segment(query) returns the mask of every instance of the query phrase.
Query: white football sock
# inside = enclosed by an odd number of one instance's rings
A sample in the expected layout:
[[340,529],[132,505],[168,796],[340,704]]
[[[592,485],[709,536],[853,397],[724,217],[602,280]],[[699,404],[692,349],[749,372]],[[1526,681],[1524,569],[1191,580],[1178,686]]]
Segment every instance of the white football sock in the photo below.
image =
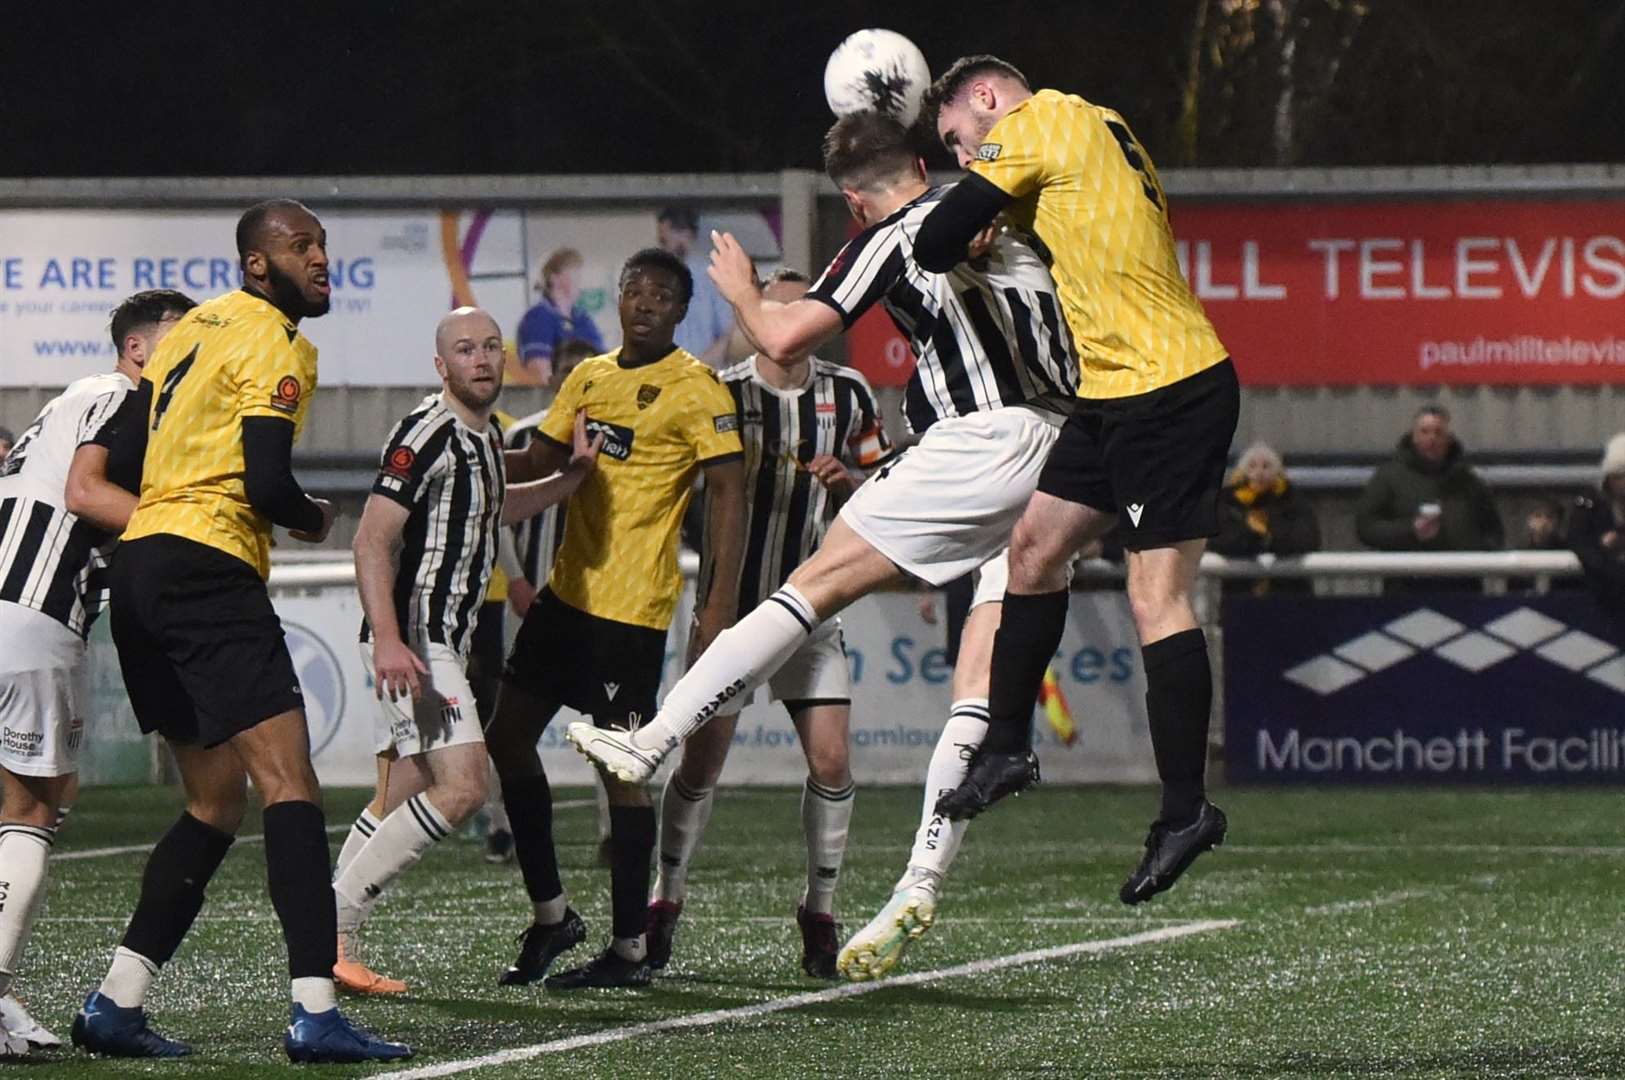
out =
[[721,633],[668,693],[655,718],[632,735],[634,745],[663,754],[669,752],[714,716],[729,710],[730,702],[743,702],[748,693],[779,669],[804,642],[820,622],[809,603],[792,585],[786,584],[731,628]]
[[951,821],[933,813],[938,798],[957,787],[967,774],[969,758],[985,737],[990,717],[987,698],[967,698],[955,702],[934,750],[928,767],[921,821],[909,860],[908,869],[898,883],[898,889],[917,883],[933,890],[939,887],[959,848],[969,820]]
[[45,886],[49,853],[54,841],[55,830],[17,823],[0,824],[0,882],[5,883],[3,903],[0,907],[0,995],[9,991],[25,946],[45,897]]
[[291,997],[293,1002],[301,1006],[309,1013],[320,1013],[335,1009],[337,1004],[335,987],[332,979],[323,977],[302,977],[291,979]]
[[371,812],[370,806],[363,808],[348,833],[339,853],[334,871],[335,880],[344,873],[353,859],[375,832],[381,821]]
[[843,789],[833,790],[818,784],[809,777],[805,783],[801,805],[801,816],[807,851],[807,884],[802,903],[810,913],[833,914],[834,896],[845,851],[854,803],[855,784],[849,782]]
[[655,899],[681,904],[686,896],[686,881],[689,864],[700,843],[714,804],[714,789],[695,790],[688,787],[674,770],[668,777],[661,799],[658,853],[658,869],[653,892]]
[[612,938],[612,949],[623,958],[634,962],[643,960],[647,952],[645,935],[639,934],[638,936],[629,938],[616,937]]
[[353,934],[366,920],[383,889],[408,867],[418,861],[429,847],[450,835],[454,828],[421,792],[409,799],[386,816],[334,884],[340,934]]
[[122,1008],[141,1007],[159,969],[157,963],[120,945],[116,950],[111,966],[98,991]]

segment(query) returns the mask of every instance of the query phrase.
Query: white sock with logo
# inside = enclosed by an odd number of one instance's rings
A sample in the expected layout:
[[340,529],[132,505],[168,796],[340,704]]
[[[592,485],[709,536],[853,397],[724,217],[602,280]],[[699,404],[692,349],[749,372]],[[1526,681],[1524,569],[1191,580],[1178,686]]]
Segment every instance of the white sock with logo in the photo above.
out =
[[721,633],[668,693],[655,718],[637,730],[631,740],[636,746],[663,754],[669,752],[714,716],[729,710],[729,703],[743,700],[748,693],[779,669],[803,644],[820,621],[808,602],[793,585],[786,584],[731,628]]
[[149,959],[123,946],[118,946],[108,972],[98,989],[100,993],[122,1008],[141,1007],[159,969],[159,965]]
[[807,852],[807,884],[802,903],[808,912],[833,915],[835,893],[844,856],[854,804],[855,785],[850,781],[841,789],[823,787],[810,777],[805,782],[801,804],[801,816]]
[[667,779],[661,798],[657,870],[653,893],[655,899],[681,904],[686,896],[686,881],[689,864],[700,843],[714,804],[714,788],[696,789],[688,788],[674,769]]
[[0,824],[0,994],[9,992],[20,959],[45,897],[49,853],[54,842],[55,830],[18,823]]
[[450,835],[454,828],[423,793],[407,800],[386,816],[334,883],[339,935],[352,937],[366,920],[383,889],[408,867],[418,861],[431,846]]
[[896,889],[917,886],[936,891],[957,854],[969,820],[951,821],[935,814],[934,807],[940,797],[957,787],[967,774],[969,758],[985,737],[990,717],[987,698],[966,698],[953,703],[949,718],[937,742],[928,766],[921,820],[905,873],[897,884]]

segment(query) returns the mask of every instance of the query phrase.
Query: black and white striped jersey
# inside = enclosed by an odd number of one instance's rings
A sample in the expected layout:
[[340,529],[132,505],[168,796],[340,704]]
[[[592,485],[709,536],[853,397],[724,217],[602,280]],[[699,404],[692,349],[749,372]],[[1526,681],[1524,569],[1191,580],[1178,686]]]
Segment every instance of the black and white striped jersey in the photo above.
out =
[[[827,454],[855,469],[864,470],[882,464],[892,453],[870,385],[858,370],[812,358],[803,385],[793,389],[778,389],[762,379],[755,356],[721,373],[720,377],[736,401],[746,465],[747,528],[740,583],[740,616],[749,612],[779,587],[820,544],[839,506],[834,496],[806,470],[808,462]],[[708,549],[703,580],[710,581]]]
[[92,441],[103,445],[113,429],[109,422],[134,386],[120,373],[110,373],[79,379],[49,403],[21,435],[0,469],[0,599],[38,610],[85,638],[104,602],[106,556],[113,542],[103,531],[65,509],[65,488],[70,467],[78,448]]
[[946,274],[928,273],[913,260],[913,245],[921,224],[947,189],[934,187],[848,242],[807,294],[835,308],[847,327],[878,301],[909,340],[919,361],[905,391],[904,416],[911,430],[919,434],[938,420],[1005,406],[1033,404],[1059,411],[1070,410],[1079,374],[1075,347],[1062,314],[1056,284],[1036,248],[1005,230],[997,235],[986,257],[962,263]]
[[[564,533],[567,500],[548,507],[539,514],[511,526],[516,552],[525,580],[538,588],[547,580]],[[545,410],[514,421],[505,438],[508,450],[523,450],[530,444],[546,414]]]
[[[441,643],[466,656],[495,562],[505,479],[500,430],[493,422],[484,432],[469,429],[438,393],[428,397],[398,424],[383,452],[372,493],[393,500],[409,510],[392,593],[403,641]],[[370,641],[370,628],[363,619],[361,641]]]

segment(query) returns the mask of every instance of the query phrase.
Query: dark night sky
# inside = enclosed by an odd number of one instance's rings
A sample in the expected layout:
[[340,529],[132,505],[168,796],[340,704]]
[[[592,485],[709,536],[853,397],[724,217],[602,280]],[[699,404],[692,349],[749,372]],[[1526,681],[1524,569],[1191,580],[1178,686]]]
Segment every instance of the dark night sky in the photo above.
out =
[[[12,23],[0,41],[0,173],[13,176],[444,173],[718,172],[817,166],[817,141],[830,119],[820,91],[823,60],[846,32],[884,24],[915,39],[936,71],[964,52],[995,51],[1023,66],[1035,82],[1078,92],[1122,110],[1158,159],[1167,163],[1198,0],[1072,0],[1066,3],[821,2],[817,4],[600,2],[308,3],[292,1],[222,18],[195,17],[223,4],[63,4],[7,10]],[[1370,13],[1351,46],[1340,78],[1303,138],[1302,164],[1625,161],[1625,4],[1614,0],[1428,0],[1367,0]],[[1261,75],[1243,71],[1205,91],[1197,165],[1266,165],[1270,95]],[[1333,0],[1298,0],[1312,19]]]

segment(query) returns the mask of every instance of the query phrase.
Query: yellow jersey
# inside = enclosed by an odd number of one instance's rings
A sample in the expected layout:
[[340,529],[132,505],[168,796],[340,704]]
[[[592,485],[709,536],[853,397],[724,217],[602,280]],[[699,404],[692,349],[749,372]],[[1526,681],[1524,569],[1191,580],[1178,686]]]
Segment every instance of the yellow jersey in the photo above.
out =
[[1224,360],[1228,354],[1180,270],[1162,186],[1150,158],[1117,112],[1047,88],[1015,107],[994,125],[967,168],[1014,198],[1005,215],[1018,229],[1035,236],[1050,265],[1080,359],[1079,397],[1094,399],[1142,394],[1182,380]]
[[682,349],[675,349],[657,362],[623,368],[619,350],[581,362],[567,377],[539,428],[541,437],[569,447],[577,409],[586,409],[589,433],[606,437],[595,466],[568,502],[565,529],[547,584],[562,601],[595,617],[666,631],[683,585],[677,565],[679,529],[699,467],[743,456],[734,399],[713,370]]
[[254,566],[263,579],[268,575],[272,524],[249,504],[245,491],[241,423],[245,417],[275,417],[293,421],[296,442],[302,431],[317,378],[317,350],[275,305],[241,289],[212,299],[192,310],[164,337],[143,371],[143,380],[151,384],[146,448],[138,506],[122,536],[127,540],[155,534],[177,535],[221,550]]

